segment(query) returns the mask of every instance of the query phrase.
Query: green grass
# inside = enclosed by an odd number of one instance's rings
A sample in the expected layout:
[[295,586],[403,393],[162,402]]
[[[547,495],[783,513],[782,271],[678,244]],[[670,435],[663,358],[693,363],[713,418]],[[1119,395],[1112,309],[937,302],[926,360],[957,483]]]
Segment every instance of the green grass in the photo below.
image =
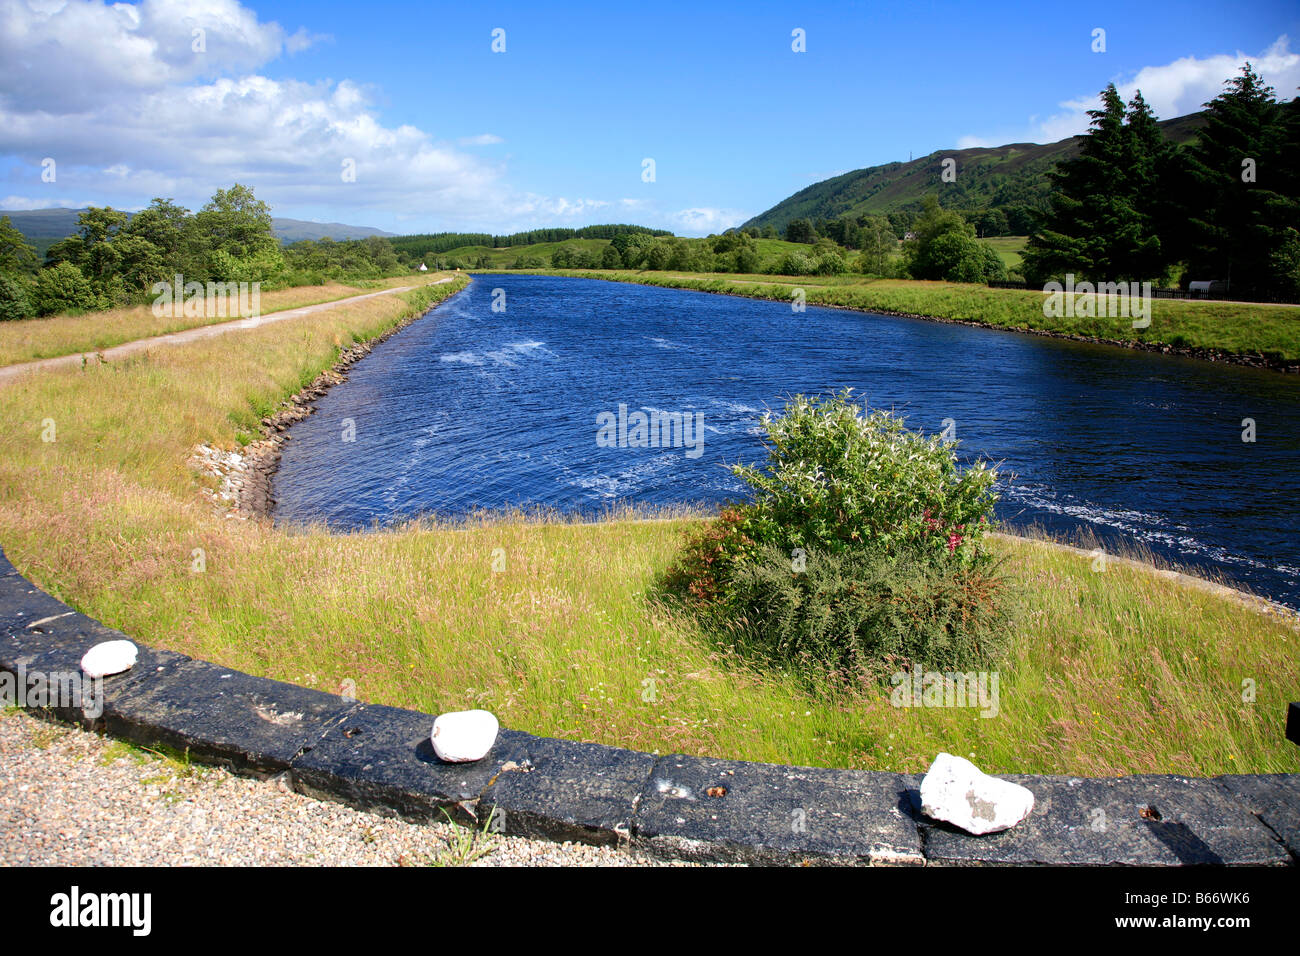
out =
[[[102,366],[52,371],[0,390],[0,542],[21,572],[75,607],[143,641],[258,674],[337,692],[351,680],[360,699],[436,712],[484,706],[521,731],[642,749],[806,765],[920,771],[940,749],[969,756],[988,770],[1063,773],[1297,771],[1300,759],[1283,734],[1284,707],[1294,688],[1297,630],[1239,605],[1121,565],[1095,575],[1087,558],[1037,543],[998,542],[1026,599],[1010,658],[1000,669],[1000,715],[986,720],[966,709],[893,709],[885,687],[844,698],[812,693],[790,675],[753,670],[711,643],[693,621],[649,597],[695,519],[689,515],[629,513],[587,524],[535,516],[492,516],[453,524],[411,523],[380,533],[331,534],[320,528],[282,529],[214,514],[185,460],[200,441],[231,448],[255,408],[272,407],[309,381],[353,341],[371,338],[463,284],[464,279]],[[57,442],[40,441],[45,418],[57,422]],[[205,552],[205,572],[191,571],[194,547]],[[1242,701],[1242,680],[1255,681],[1257,699]],[[498,547],[506,554],[505,570],[492,570]]]
[[[86,313],[0,322],[0,366],[65,355],[99,351],[134,340],[234,320],[237,315],[219,316],[215,303],[209,314],[196,316],[178,315],[155,316],[150,305],[139,305]],[[393,286],[412,286],[432,281],[447,273],[429,273],[379,280],[362,280],[346,284],[333,282],[318,286],[302,286],[260,293],[260,305],[262,314],[333,301]]]
[[993,248],[998,254],[1009,271],[1019,272],[1022,266],[1022,258],[1021,254],[1027,242],[1027,237],[1021,236],[1013,237],[992,237],[980,240]]
[[870,278],[859,275],[792,277],[706,273],[680,273],[618,270],[598,271],[544,270],[549,273],[778,300],[790,302],[796,288],[804,288],[808,304],[965,321],[997,328],[1090,337],[1121,342],[1198,348],[1245,355],[1260,355],[1290,362],[1300,360],[1300,308],[1293,306],[1176,300],[1153,300],[1149,329],[1133,330],[1131,318],[1066,316],[1049,318],[1043,315],[1044,294],[1035,290],[989,288],[975,284]]

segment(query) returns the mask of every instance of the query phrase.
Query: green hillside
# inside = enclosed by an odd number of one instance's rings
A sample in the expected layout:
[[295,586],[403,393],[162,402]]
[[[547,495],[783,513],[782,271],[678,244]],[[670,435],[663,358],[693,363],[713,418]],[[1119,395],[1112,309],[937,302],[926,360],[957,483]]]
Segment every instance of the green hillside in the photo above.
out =
[[[959,210],[986,209],[1045,208],[1049,185],[1046,173],[1058,162],[1076,154],[1081,137],[1073,137],[1051,144],[1016,143],[1001,146],[938,151],[910,162],[896,162],[853,171],[805,188],[743,224],[742,228],[774,226],[780,232],[794,219],[840,219],[920,209],[923,195],[934,192],[945,207]],[[1205,122],[1204,113],[1195,113],[1159,123],[1168,139],[1181,144],[1192,139]],[[941,181],[944,158],[956,159],[956,181]]]

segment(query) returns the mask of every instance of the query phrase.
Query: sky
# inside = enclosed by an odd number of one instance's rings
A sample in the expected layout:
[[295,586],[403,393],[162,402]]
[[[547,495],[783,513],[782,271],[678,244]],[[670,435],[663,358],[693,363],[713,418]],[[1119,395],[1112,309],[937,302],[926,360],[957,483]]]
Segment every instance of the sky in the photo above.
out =
[[1162,119],[1198,110],[1248,58],[1286,100],[1300,88],[1300,5],[1293,2],[855,3],[673,2],[589,4],[183,0],[0,0],[0,209],[109,205],[133,211],[160,195],[197,210],[217,189],[244,182],[280,216],[372,226],[396,233],[463,231],[506,233],[532,228],[626,221],[698,236],[735,226],[808,185],[847,171],[949,148],[1058,140],[1087,129],[1086,111],[1109,81],[1128,97],[1138,87]]

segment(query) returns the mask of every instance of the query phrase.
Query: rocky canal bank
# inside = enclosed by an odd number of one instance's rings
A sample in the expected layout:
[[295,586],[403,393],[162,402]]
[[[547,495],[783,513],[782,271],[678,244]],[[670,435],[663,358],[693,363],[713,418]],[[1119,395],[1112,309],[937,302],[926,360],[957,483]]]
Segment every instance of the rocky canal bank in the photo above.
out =
[[[264,436],[238,450],[224,450],[204,444],[196,447],[189,464],[197,471],[219,483],[216,489],[204,488],[204,495],[230,519],[271,519],[275,504],[272,488],[284,445],[291,439],[290,426],[316,412],[315,403],[326,395],[329,389],[347,379],[349,369],[368,355],[379,345],[428,313],[427,309],[404,318],[388,330],[372,339],[342,348],[336,361],[305,388],[284,401],[275,413],[260,420]],[[473,280],[467,276],[462,278],[463,285],[450,294],[456,295]],[[448,296],[429,308],[447,301]]]

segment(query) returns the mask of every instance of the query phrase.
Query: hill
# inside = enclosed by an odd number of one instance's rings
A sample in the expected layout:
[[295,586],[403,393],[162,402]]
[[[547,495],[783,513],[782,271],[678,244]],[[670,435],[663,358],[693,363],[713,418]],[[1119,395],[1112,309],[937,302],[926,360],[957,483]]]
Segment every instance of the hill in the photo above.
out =
[[[13,224],[36,249],[38,258],[43,258],[50,245],[77,232],[77,218],[84,209],[48,208],[33,210],[0,210],[0,216],[8,216]],[[321,223],[273,216],[272,222],[274,234],[285,244],[305,239],[319,239],[327,236],[338,240],[395,235],[370,227],[354,226],[338,223]]]
[[[1056,163],[1077,153],[1082,137],[1076,136],[1051,144],[1016,143],[995,147],[941,150],[909,162],[897,162],[856,170],[805,188],[743,224],[740,228],[773,226],[780,232],[794,219],[840,219],[920,209],[923,195],[935,191],[945,207],[963,210],[999,208],[1008,211],[1020,206],[1045,209],[1049,188],[1047,173]],[[1194,113],[1159,123],[1167,139],[1180,144],[1190,141],[1205,122],[1204,113]],[[942,182],[943,159],[956,159],[956,182]]]

